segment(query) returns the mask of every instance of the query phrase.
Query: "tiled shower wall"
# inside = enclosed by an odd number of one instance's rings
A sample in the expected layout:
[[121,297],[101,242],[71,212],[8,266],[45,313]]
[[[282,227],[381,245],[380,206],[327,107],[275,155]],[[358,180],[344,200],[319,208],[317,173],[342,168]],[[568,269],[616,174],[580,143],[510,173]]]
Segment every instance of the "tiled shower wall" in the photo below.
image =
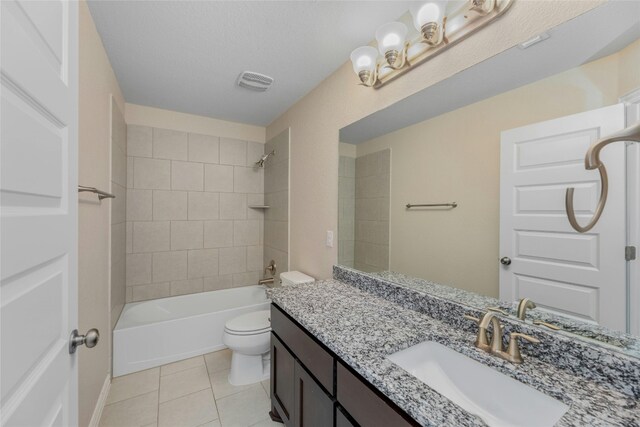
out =
[[288,271],[288,243],[289,237],[288,233],[289,167],[289,129],[270,139],[265,145],[265,154],[275,150],[275,154],[265,161],[265,204],[271,206],[265,212],[264,235],[264,266],[268,265],[271,260],[276,261],[278,277],[281,272]]
[[389,220],[390,198],[390,173],[391,155],[390,148],[356,158],[355,177],[355,233],[354,268],[365,272],[389,270]]
[[110,293],[111,327],[114,327],[125,304],[126,282],[125,264],[126,260],[126,197],[127,175],[127,127],[122,113],[115,102],[112,102],[111,125],[111,191],[116,197],[111,199],[111,274]]
[[355,206],[355,158],[347,156],[340,156],[339,161],[339,178],[338,207],[339,211],[338,232],[338,264],[354,268]]
[[263,268],[263,238],[264,212],[247,207],[264,204],[264,170],[255,168],[254,164],[264,152],[264,144],[135,125],[128,125],[128,134],[126,225],[127,229],[126,258],[126,302],[136,301],[256,284]]

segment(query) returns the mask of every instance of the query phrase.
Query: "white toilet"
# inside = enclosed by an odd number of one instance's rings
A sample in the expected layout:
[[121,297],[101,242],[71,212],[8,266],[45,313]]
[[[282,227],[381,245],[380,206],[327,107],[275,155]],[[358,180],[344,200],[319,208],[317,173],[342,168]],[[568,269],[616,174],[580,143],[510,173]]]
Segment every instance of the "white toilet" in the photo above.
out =
[[[232,357],[231,368],[228,379],[230,384],[239,386],[258,382],[268,378],[270,374],[270,310],[262,310],[241,315],[226,322],[223,339],[224,344],[232,351]],[[281,273],[282,286],[314,282],[313,278],[297,271]]]

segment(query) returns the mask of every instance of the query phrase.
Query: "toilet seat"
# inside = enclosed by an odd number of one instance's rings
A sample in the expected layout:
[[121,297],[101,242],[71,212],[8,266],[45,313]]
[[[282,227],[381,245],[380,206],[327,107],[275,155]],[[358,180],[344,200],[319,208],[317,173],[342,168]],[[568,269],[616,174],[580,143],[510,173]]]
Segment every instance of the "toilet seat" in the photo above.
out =
[[271,331],[270,320],[270,310],[263,310],[245,314],[237,317],[226,322],[225,327],[225,332],[232,335],[257,335]]

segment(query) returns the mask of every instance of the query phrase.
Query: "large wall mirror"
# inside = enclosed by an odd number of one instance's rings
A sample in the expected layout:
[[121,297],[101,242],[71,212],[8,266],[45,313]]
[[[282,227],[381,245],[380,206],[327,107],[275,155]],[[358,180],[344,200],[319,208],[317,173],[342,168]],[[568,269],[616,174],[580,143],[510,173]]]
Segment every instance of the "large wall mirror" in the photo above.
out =
[[570,226],[565,207],[566,188],[575,187],[575,211],[580,224],[588,223],[596,209],[602,185],[597,170],[585,170],[585,153],[593,143],[640,120],[640,2],[609,2],[521,44],[340,130],[338,264],[484,309],[492,308],[517,316],[518,303],[526,297],[533,302],[522,316],[528,321],[611,345],[640,357],[640,268],[626,247],[638,244],[640,221],[640,144],[620,142],[608,145],[600,155],[608,170],[608,199],[603,215],[593,229],[580,233]]

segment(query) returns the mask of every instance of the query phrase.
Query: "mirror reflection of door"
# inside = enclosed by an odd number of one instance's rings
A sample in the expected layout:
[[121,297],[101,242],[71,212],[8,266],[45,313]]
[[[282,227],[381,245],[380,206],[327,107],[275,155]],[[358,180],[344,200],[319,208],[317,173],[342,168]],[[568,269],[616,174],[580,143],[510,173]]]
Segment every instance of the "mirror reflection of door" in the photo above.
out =
[[575,203],[578,222],[585,223],[591,219],[599,198],[601,182],[597,171],[587,171],[584,167],[584,155],[591,144],[600,138],[624,128],[624,105],[619,104],[502,132],[501,143],[500,255],[511,258],[511,265],[501,265],[500,280],[500,300],[514,301],[526,297],[535,301],[539,307],[622,331],[626,331],[626,263],[624,252],[626,241],[625,212],[625,144],[612,144],[602,151],[602,158],[609,172],[609,196],[605,210],[598,224],[590,232],[578,233],[572,229],[567,219],[564,196],[567,187],[576,186]]

